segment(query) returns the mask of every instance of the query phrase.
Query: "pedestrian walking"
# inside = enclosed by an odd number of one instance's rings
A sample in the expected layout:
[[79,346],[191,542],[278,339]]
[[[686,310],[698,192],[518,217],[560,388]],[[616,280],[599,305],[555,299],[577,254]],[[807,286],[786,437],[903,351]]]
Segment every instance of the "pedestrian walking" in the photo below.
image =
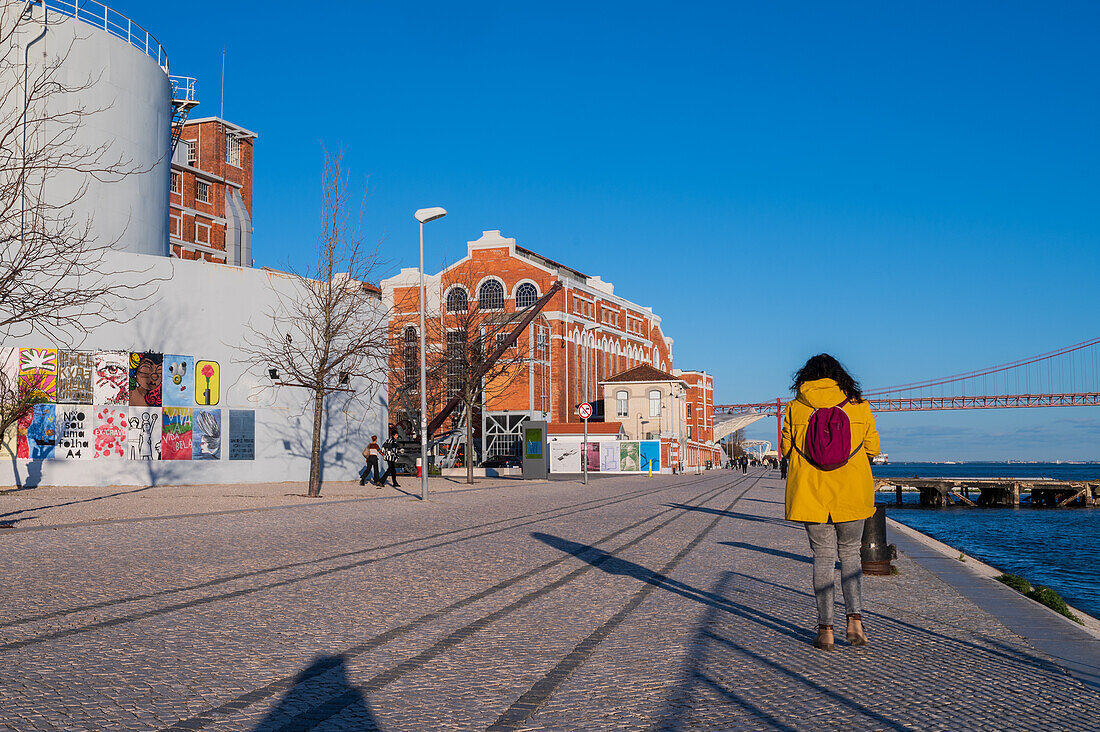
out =
[[377,436],[372,434],[370,443],[363,451],[363,455],[366,461],[366,465],[361,474],[360,485],[364,485],[373,470],[374,476],[371,482],[380,488],[379,479],[380,472],[379,461],[379,457],[381,454],[381,449],[377,441]]
[[397,442],[394,436],[394,430],[391,428],[391,436],[382,446],[382,458],[387,462],[387,468],[380,480],[379,487],[385,486],[386,477],[391,477],[393,487],[399,487],[396,477]]
[[779,467],[781,475],[781,479],[786,480],[788,472],[788,456],[784,454],[779,463]]
[[741,456],[741,467],[743,474],[747,474],[748,462],[748,456]]
[[841,586],[847,619],[846,638],[851,645],[867,645],[861,614],[861,541],[864,521],[874,513],[874,487],[869,460],[880,451],[880,440],[869,404],[863,400],[860,385],[832,355],[820,354],[810,358],[795,375],[792,389],[797,397],[786,405],[780,450],[790,460],[786,485],[785,518],[804,523],[813,555],[813,585],[817,608],[817,635],[812,645],[830,651],[834,646],[833,625],[835,566],[838,553],[841,565]]

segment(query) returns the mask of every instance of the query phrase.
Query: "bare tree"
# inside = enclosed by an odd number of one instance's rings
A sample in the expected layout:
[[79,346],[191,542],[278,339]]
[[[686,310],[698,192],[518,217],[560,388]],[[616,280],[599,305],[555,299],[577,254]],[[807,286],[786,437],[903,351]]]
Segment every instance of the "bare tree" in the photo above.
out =
[[[83,93],[100,81],[91,74],[74,84],[64,81],[74,76],[66,64],[71,46],[44,53],[46,28],[33,13],[38,4],[0,0],[0,296],[0,340],[36,333],[62,345],[74,346],[103,323],[130,320],[139,312],[155,281],[146,269],[132,268],[120,257],[109,257],[118,241],[97,237],[90,217],[77,215],[93,181],[109,183],[150,171],[159,161],[146,168],[113,152],[111,140],[91,141],[79,132],[93,115],[104,111],[82,104]],[[0,381],[0,435],[17,422],[35,401],[33,385],[21,384],[8,372]]]
[[529,357],[528,339],[522,334],[495,362],[489,363],[491,356],[524,316],[526,309],[508,310],[507,296],[498,280],[481,278],[480,274],[460,266],[447,271],[440,279],[440,312],[427,320],[426,333],[428,342],[438,344],[433,363],[433,370],[443,402],[458,395],[460,406],[452,420],[452,427],[460,427],[464,415],[465,430],[464,451],[467,483],[473,483],[475,423],[479,420],[484,406],[507,390]]
[[243,360],[262,373],[275,368],[281,385],[308,389],[313,409],[313,422],[308,495],[318,497],[321,491],[321,445],[326,399],[337,392],[351,393],[363,403],[384,386],[388,351],[388,315],[381,303],[380,292],[372,283],[379,269],[378,247],[364,245],[357,226],[349,226],[349,185],[339,157],[326,154],[322,180],[322,229],[317,243],[315,264],[302,270],[288,268],[291,281],[285,291],[273,284],[276,302],[265,314],[263,327],[253,327],[242,348]]

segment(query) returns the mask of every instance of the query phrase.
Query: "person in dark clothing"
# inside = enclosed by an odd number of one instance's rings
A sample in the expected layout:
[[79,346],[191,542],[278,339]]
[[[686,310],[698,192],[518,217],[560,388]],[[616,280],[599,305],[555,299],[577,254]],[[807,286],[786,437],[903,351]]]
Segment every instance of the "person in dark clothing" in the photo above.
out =
[[364,485],[373,470],[374,476],[371,482],[380,487],[379,480],[380,473],[379,458],[381,454],[381,449],[377,442],[377,436],[372,434],[370,444],[363,451],[363,455],[366,461],[366,465],[361,475],[360,485]]
[[741,461],[741,466],[743,474],[747,474],[747,470],[749,461],[747,456],[742,456]]
[[382,475],[379,483],[379,487],[385,486],[386,477],[391,477],[393,487],[399,487],[396,477],[396,473],[397,443],[391,433],[391,437],[382,445],[382,458],[387,462],[387,469]]
[[788,466],[788,460],[786,454],[781,458],[779,467],[781,474],[781,478],[785,480],[787,476]]

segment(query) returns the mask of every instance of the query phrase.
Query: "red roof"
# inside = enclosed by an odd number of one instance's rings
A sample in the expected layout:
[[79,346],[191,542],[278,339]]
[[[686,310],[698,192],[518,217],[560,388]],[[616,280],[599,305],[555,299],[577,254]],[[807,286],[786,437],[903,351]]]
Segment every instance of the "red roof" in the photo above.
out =
[[[622,430],[622,422],[597,422],[589,421],[588,426],[588,435],[618,435]],[[547,433],[550,435],[560,434],[571,435],[583,435],[584,429],[583,423],[578,422],[576,423],[549,423],[547,427]]]
[[683,382],[681,378],[660,370],[648,364],[641,364],[604,379],[604,383],[652,382]]

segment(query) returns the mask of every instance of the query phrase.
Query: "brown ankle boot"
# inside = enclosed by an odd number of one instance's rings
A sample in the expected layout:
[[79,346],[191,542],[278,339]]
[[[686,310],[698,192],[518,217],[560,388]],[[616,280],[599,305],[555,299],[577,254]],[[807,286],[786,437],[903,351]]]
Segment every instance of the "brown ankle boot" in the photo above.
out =
[[816,648],[827,650],[834,650],[833,625],[818,625],[818,633],[812,645]]
[[861,614],[848,614],[847,619],[846,639],[852,646],[863,646],[868,644],[868,640],[865,634],[863,627]]

